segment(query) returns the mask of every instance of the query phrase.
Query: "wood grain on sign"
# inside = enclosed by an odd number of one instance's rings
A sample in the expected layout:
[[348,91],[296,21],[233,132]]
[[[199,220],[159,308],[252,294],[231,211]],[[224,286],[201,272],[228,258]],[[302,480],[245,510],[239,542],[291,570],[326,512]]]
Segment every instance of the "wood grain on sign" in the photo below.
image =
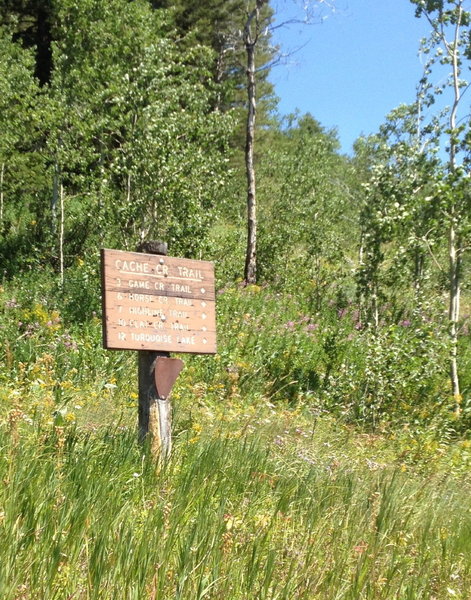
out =
[[212,354],[216,352],[216,334],[214,268],[212,262],[106,249],[101,250],[102,270],[103,341],[105,348]]

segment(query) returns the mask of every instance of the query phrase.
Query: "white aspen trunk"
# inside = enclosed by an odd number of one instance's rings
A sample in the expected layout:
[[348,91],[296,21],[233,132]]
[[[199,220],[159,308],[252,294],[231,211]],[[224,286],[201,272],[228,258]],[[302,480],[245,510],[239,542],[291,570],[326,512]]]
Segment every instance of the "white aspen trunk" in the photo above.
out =
[[254,157],[254,144],[256,109],[255,55],[255,47],[253,43],[246,43],[246,49],[247,53],[248,113],[246,133],[245,159],[246,165],[247,187],[247,242],[245,272],[245,279],[247,284],[251,284],[256,283],[257,267],[256,253],[257,237],[256,187],[255,180]]
[[54,166],[53,186],[51,204],[52,226],[52,231],[56,232],[57,228],[57,207],[59,195],[60,179],[60,170],[57,161]]
[[[358,322],[359,326],[362,326],[364,319],[364,303],[365,305],[364,299],[363,288],[357,285],[357,289],[360,289],[360,293],[358,295],[358,316],[359,314]],[[360,239],[360,244],[358,254],[358,258],[359,270],[364,266],[364,237],[362,233]]]
[[313,279],[315,283],[315,310],[320,311],[322,303],[322,294],[320,290],[321,280],[320,274],[321,268],[320,261],[318,255],[314,259]]
[[460,254],[457,243],[455,227],[452,220],[449,233],[449,284],[450,284],[449,297],[450,345],[451,343],[450,358],[450,376],[452,391],[455,403],[455,413],[458,417],[461,412],[461,402],[460,385],[458,369],[458,323],[460,312],[460,294],[461,290],[460,273]]
[[[457,241],[457,219],[455,201],[452,193],[452,197],[449,217],[450,221],[449,228],[449,304],[450,360],[450,376],[452,392],[455,403],[455,413],[458,417],[461,412],[461,402],[460,385],[458,369],[458,324],[460,313],[460,293],[461,289],[460,264],[460,252]],[[459,78],[460,74],[459,53],[459,39],[462,22],[462,6],[460,1],[453,43],[444,42],[452,62],[454,100],[450,114],[449,126],[451,131],[450,138],[449,161],[449,170],[452,175],[456,170],[456,160],[457,144],[455,136],[457,113],[461,95]]]
[[63,288],[64,282],[64,230],[65,220],[64,197],[64,190],[62,180],[60,186],[60,217],[59,240],[59,250],[60,272],[60,277],[61,285]]
[[128,173],[126,181],[126,203],[129,204],[131,200],[131,175],[132,174]]
[[255,128],[256,116],[256,65],[255,61],[256,49],[260,33],[260,11],[264,5],[268,3],[268,0],[256,0],[254,9],[248,14],[243,33],[243,38],[246,52],[247,64],[246,72],[247,78],[247,89],[248,109],[246,130],[245,160],[247,183],[247,243],[244,276],[247,284],[255,284],[257,279],[257,216],[255,170],[254,161]]
[[372,295],[372,317],[374,329],[377,330],[379,326],[379,314],[378,299],[377,286],[375,283]]

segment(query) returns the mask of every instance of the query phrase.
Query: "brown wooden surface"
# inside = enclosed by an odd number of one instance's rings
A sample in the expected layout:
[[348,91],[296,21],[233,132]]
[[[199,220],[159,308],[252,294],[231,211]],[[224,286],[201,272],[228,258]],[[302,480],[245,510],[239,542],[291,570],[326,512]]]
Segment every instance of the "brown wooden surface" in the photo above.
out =
[[211,354],[216,352],[216,333],[214,271],[213,264],[209,262],[133,252],[102,249],[102,260],[103,341],[106,349],[120,349],[146,350]]

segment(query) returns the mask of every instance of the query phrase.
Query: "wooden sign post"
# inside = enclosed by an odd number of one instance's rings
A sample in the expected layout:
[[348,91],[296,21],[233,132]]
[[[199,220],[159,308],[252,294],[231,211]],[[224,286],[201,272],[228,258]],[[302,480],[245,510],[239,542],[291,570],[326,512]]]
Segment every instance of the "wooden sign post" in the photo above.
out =
[[105,249],[101,250],[102,272],[103,341],[104,348],[139,350],[139,436],[142,441],[150,437],[152,455],[163,459],[169,456],[171,449],[171,409],[169,397],[172,386],[184,365],[180,359],[170,358],[169,352],[212,354],[216,352],[216,334],[214,268],[211,262],[170,257],[166,256],[166,244],[159,242],[148,242],[141,245],[138,252],[127,252]]

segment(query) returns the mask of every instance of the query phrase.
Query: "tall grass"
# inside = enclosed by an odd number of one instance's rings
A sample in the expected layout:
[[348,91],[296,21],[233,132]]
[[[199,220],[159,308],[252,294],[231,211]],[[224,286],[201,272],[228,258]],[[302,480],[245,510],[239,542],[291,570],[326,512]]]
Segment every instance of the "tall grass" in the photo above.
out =
[[136,445],[134,433],[121,429],[86,434],[62,429],[38,430],[34,436],[19,437],[14,425],[0,431],[1,456],[0,475],[4,484],[0,492],[0,597],[4,600],[140,600],[255,599],[266,600],[415,599],[469,598],[471,583],[471,514],[465,491],[448,479],[422,479],[393,469],[361,468],[350,463],[284,457],[254,435],[233,439],[219,435],[191,443],[179,436],[172,461],[159,472]]
[[[386,325],[376,337],[360,326],[353,305],[332,303],[317,311],[307,295],[282,296],[269,289],[227,287],[218,297],[219,354],[214,357],[185,357],[186,366],[173,392],[175,447],[173,459],[158,472],[136,440],[132,423],[136,415],[136,365],[133,353],[111,353],[100,349],[100,323],[97,317],[76,325],[66,322],[67,308],[47,304],[48,291],[23,285],[21,294],[0,289],[0,534],[0,600],[217,600],[469,599],[471,586],[471,520],[468,469],[471,444],[465,436],[469,415],[464,409],[461,440],[447,410],[446,374],[440,371],[442,352],[440,329],[427,323],[416,327],[404,320]],[[368,424],[380,416],[374,435],[353,429],[344,423]],[[321,429],[340,416],[343,423],[331,437]]]

